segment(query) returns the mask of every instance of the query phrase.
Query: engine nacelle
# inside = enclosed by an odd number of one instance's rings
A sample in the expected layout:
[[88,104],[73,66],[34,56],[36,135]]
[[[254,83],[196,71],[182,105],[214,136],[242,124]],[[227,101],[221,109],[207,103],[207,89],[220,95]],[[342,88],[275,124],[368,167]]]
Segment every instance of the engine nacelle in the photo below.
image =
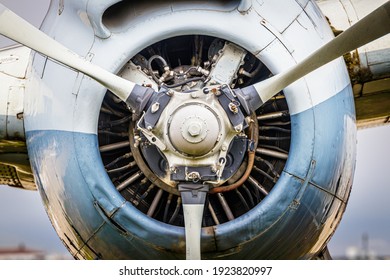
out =
[[[89,1],[60,2],[66,6],[52,5],[42,27],[45,32],[69,48],[104,68],[125,78],[155,89],[164,88],[178,92],[180,97],[165,100],[167,95],[146,104],[145,115],[135,113],[95,81],[36,54],[24,106],[24,114],[28,151],[38,187],[56,231],[73,256],[78,259],[179,259],[185,258],[185,231],[181,197],[178,187],[181,183],[208,182],[211,186],[205,205],[201,242],[202,259],[313,259],[322,252],[342,217],[349,195],[355,163],[356,128],[353,97],[349,78],[343,60],[339,59],[319,69],[291,85],[255,112],[245,114],[245,108],[234,102],[234,91],[274,75],[294,65],[334,36],[314,1],[283,1],[282,11],[278,1],[117,1]],[[212,93],[199,91],[206,86]]]

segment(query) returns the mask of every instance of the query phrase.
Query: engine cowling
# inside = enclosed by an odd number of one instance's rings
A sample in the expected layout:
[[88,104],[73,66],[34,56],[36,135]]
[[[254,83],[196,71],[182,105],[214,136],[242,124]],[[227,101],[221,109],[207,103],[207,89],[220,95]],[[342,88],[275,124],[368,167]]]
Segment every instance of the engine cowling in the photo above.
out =
[[[25,125],[29,154],[38,186],[49,215],[58,234],[75,258],[132,259],[175,259],[185,257],[184,224],[180,195],[177,182],[212,181],[205,209],[202,233],[202,259],[282,259],[313,258],[323,250],[341,218],[350,192],[355,161],[355,117],[352,93],[344,63],[341,59],[331,63],[290,86],[255,112],[245,117],[248,125],[229,131],[231,122],[227,112],[235,112],[234,102],[218,103],[218,94],[200,93],[198,89],[227,83],[229,89],[235,89],[255,83],[290,67],[333,37],[328,25],[312,1],[284,1],[289,8],[282,12],[274,1],[253,2],[248,7],[237,1],[221,1],[200,5],[197,1],[136,3],[113,1],[102,8],[91,11],[85,8],[84,1],[74,1],[57,16],[58,10],[52,6],[42,28],[66,46],[105,68],[133,81],[158,89],[162,86],[180,93],[182,97],[166,106],[163,100],[146,105],[151,115],[136,115],[95,81],[36,55],[33,65],[32,77],[43,77],[31,86],[25,102]],[[153,117],[160,109],[170,107],[166,116]],[[83,12],[89,15],[93,25],[86,24]],[[144,119],[156,125],[149,132]]]

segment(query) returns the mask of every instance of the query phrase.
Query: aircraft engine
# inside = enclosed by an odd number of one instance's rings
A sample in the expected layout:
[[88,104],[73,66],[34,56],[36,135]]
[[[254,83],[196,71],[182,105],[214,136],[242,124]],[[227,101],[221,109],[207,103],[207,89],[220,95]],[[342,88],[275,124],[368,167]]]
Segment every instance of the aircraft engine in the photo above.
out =
[[73,256],[78,259],[183,259],[186,255],[184,199],[205,195],[201,234],[201,259],[309,259],[321,256],[345,209],[351,188],[355,162],[356,129],[353,96],[344,61],[340,58],[315,71],[287,87],[254,112],[244,106],[245,89],[287,69],[333,38],[331,30],[314,1],[302,0],[276,1],[95,1],[72,1],[53,1],[41,29],[67,47],[96,64],[126,79],[149,88],[153,97],[142,103],[143,111],[132,110],[121,100],[94,80],[38,54],[34,57],[24,113],[28,150],[36,181],[54,228]]

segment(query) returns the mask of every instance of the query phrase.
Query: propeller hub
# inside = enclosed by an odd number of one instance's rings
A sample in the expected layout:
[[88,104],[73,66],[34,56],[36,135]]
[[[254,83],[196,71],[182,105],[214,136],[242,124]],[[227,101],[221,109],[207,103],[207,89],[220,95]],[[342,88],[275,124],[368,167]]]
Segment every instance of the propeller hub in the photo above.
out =
[[193,156],[201,156],[206,154],[214,148],[217,142],[220,129],[220,125],[216,113],[209,107],[201,103],[192,103],[179,107],[172,115],[169,122],[169,139],[173,146],[181,153]]

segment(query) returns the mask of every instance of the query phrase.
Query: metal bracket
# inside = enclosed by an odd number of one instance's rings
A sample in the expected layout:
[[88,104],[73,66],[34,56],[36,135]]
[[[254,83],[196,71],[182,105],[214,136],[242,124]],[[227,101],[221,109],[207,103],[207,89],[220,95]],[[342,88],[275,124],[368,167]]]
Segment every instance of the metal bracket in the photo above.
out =
[[164,88],[162,88],[158,93],[156,97],[152,100],[151,99],[151,104],[145,114],[144,118],[144,122],[145,128],[149,129],[150,127],[153,128],[155,127],[161,115],[165,108],[168,104],[171,98],[172,97],[167,94],[168,90]]
[[198,184],[179,184],[178,187],[179,191],[181,194],[183,204],[204,204],[206,197],[207,194],[210,188],[208,185]]
[[236,99],[236,97],[234,93],[230,88],[229,86],[225,85],[223,85],[220,90],[221,94],[217,97],[221,105],[224,109],[233,127],[236,132],[240,132],[248,126],[247,121],[246,123],[245,117],[240,107],[241,106],[240,102]]
[[155,145],[162,151],[166,150],[166,145],[152,132],[152,128],[149,129],[149,127],[146,129],[141,125],[144,120],[145,114],[145,112],[141,117],[137,124],[137,129],[141,131],[142,133],[150,142],[151,143]]

